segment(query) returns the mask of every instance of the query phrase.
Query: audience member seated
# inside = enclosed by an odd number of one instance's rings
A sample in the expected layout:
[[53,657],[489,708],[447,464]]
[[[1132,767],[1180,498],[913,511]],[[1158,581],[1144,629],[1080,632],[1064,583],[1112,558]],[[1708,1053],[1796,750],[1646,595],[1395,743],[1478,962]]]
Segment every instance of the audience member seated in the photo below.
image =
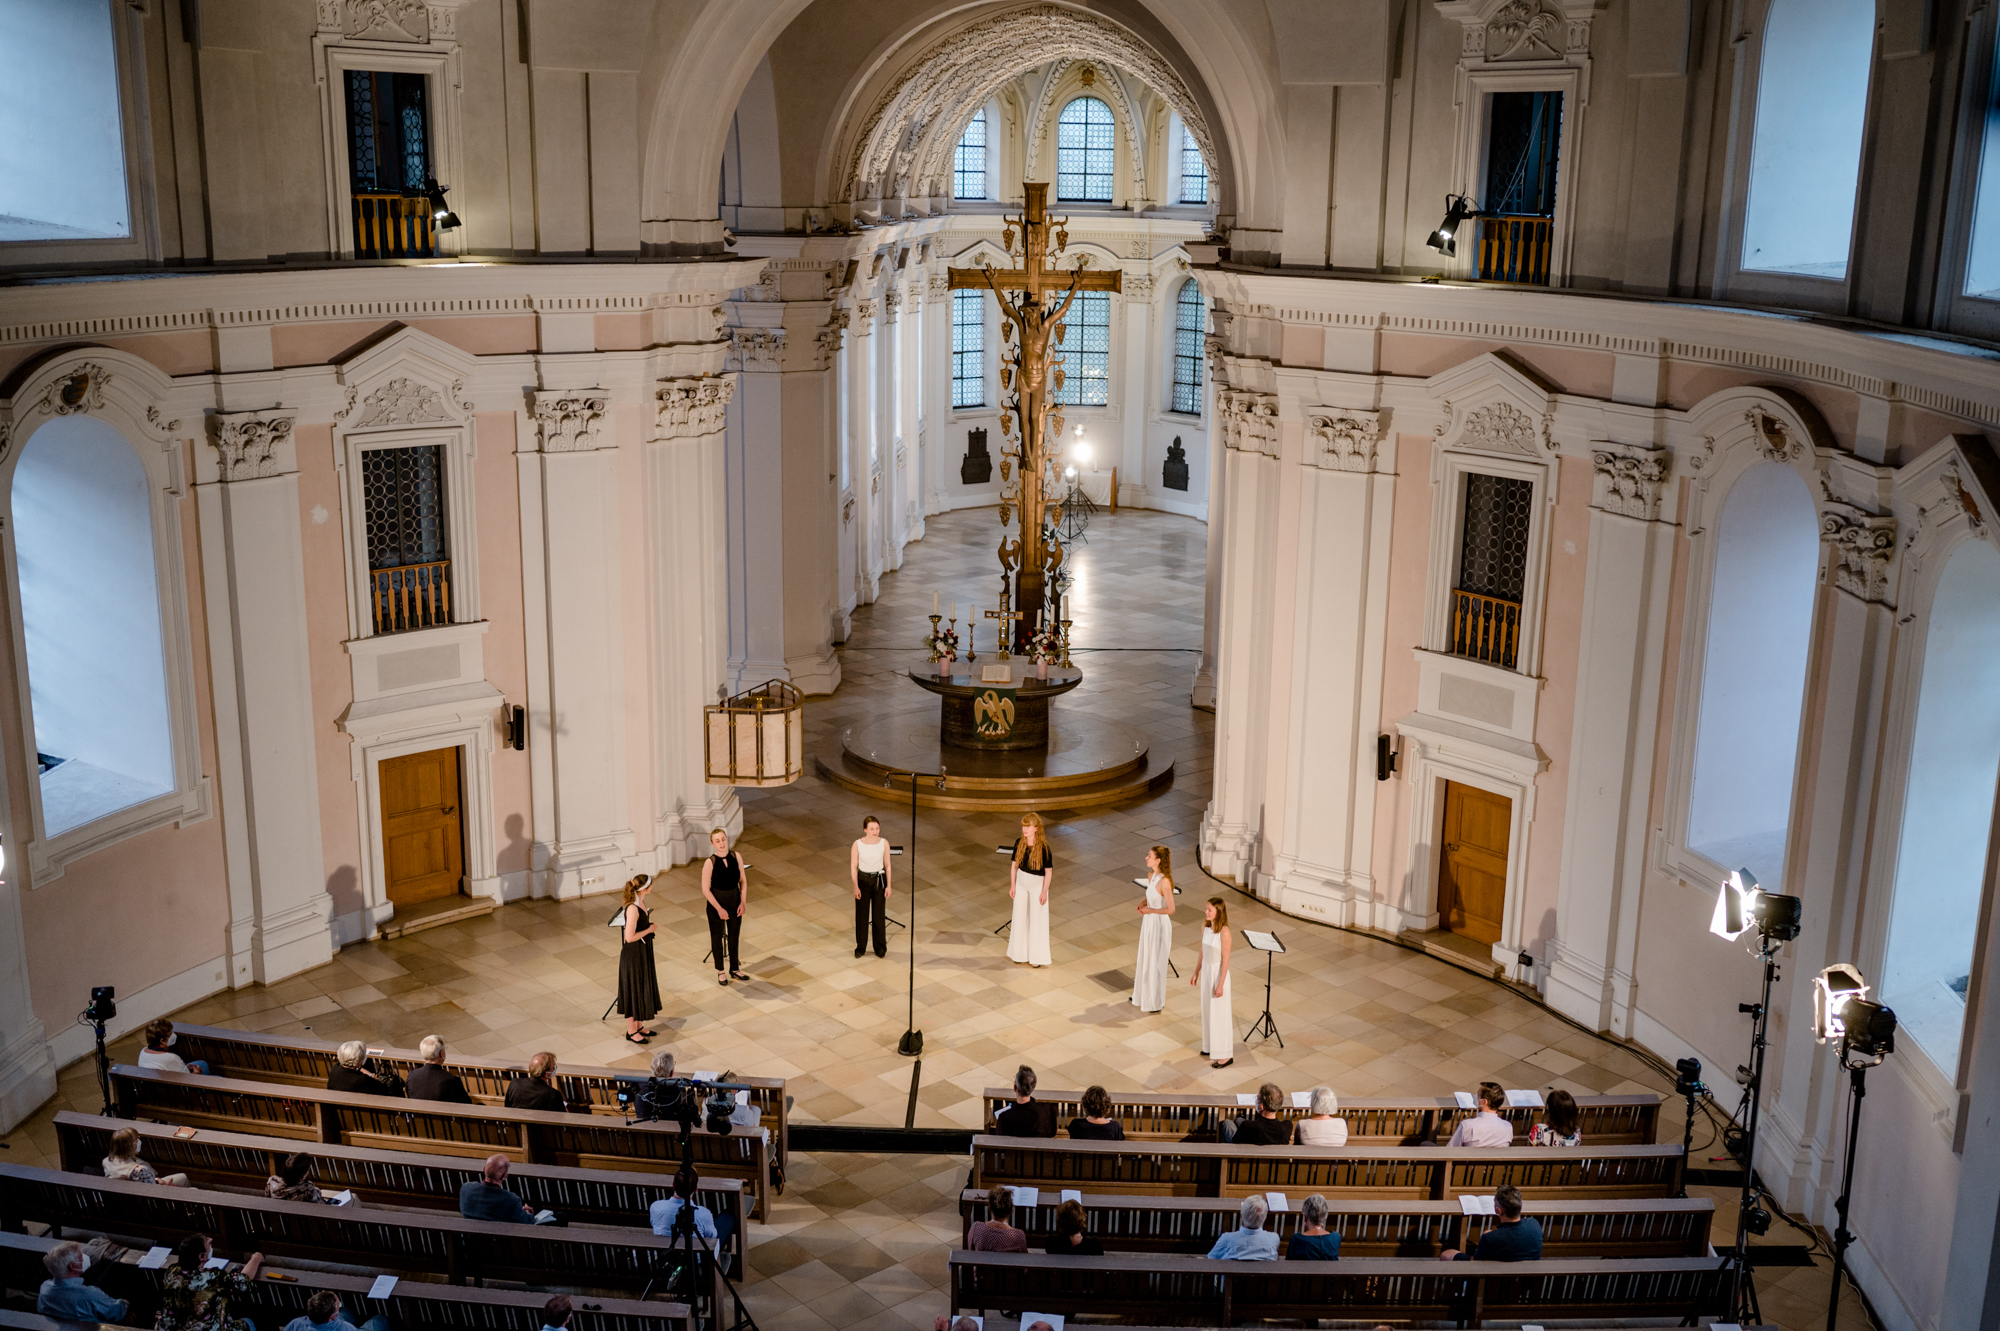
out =
[[1082,1117],[1072,1119],[1068,1127],[1068,1134],[1071,1139],[1102,1140],[1125,1140],[1125,1135],[1121,1124],[1111,1117],[1112,1101],[1104,1086],[1094,1085],[1086,1089],[1081,1099]]
[[1309,1114],[1295,1124],[1295,1144],[1317,1147],[1338,1147],[1346,1145],[1348,1140],[1348,1126],[1343,1118],[1337,1117],[1338,1103],[1335,1093],[1329,1086],[1321,1085],[1312,1088],[1309,1097]]
[[432,1034],[423,1038],[419,1045],[420,1066],[411,1071],[407,1079],[407,1098],[465,1104],[474,1103],[460,1078],[442,1067],[448,1053],[442,1037]]
[[165,1273],[161,1294],[161,1305],[156,1321],[156,1331],[255,1331],[248,1319],[229,1316],[231,1301],[247,1298],[262,1266],[263,1254],[255,1253],[239,1267],[233,1265],[209,1266],[213,1246],[206,1235],[195,1234],[185,1237],[175,1250],[176,1265]]
[[1056,1214],[1055,1232],[1045,1250],[1047,1255],[1080,1256],[1102,1256],[1104,1252],[1101,1242],[1088,1234],[1086,1213],[1080,1201],[1072,1199],[1061,1203]]
[[144,1030],[145,1048],[138,1054],[138,1067],[182,1073],[208,1074],[208,1063],[198,1060],[191,1064],[170,1051],[178,1040],[172,1021],[166,1018],[160,1018],[148,1023]]
[[1477,1114],[1460,1122],[1447,1144],[1449,1148],[1505,1148],[1514,1145],[1513,1125],[1498,1112],[1506,1107],[1506,1092],[1496,1083],[1483,1083],[1476,1094]]
[[974,1251],[1026,1253],[1027,1243],[1025,1232],[1009,1223],[1012,1211],[1012,1189],[1002,1186],[989,1190],[987,1201],[988,1220],[974,1222],[968,1229],[968,1248]]
[[83,1244],[63,1241],[44,1254],[44,1264],[50,1278],[40,1285],[35,1310],[43,1316],[62,1322],[91,1324],[123,1322],[128,1312],[128,1304],[86,1283],[83,1277],[91,1262]]
[[139,1135],[134,1128],[126,1127],[114,1132],[108,1144],[108,1155],[102,1159],[103,1175],[109,1179],[121,1179],[141,1183],[154,1183],[184,1187],[190,1181],[184,1172],[162,1177],[139,1156]]
[[1570,1092],[1558,1089],[1550,1092],[1546,1098],[1543,1121],[1532,1126],[1528,1141],[1529,1146],[1550,1147],[1579,1147],[1582,1143],[1580,1128],[1580,1110]]
[[1523,1217],[1523,1200],[1518,1188],[1511,1184],[1503,1184],[1494,1194],[1495,1223],[1487,1228],[1475,1249],[1469,1253],[1447,1248],[1441,1255],[1443,1260],[1516,1262],[1541,1259],[1543,1244],[1543,1231],[1537,1220]]
[[462,1184],[459,1196],[461,1214],[463,1218],[505,1223],[536,1223],[537,1215],[519,1197],[503,1187],[511,1165],[507,1156],[495,1153],[484,1162],[481,1179]]
[[357,1327],[352,1318],[345,1313],[341,1297],[336,1291],[321,1290],[315,1292],[307,1301],[305,1314],[289,1322],[282,1331],[337,1331],[341,1328],[349,1328],[355,1331],[390,1331],[387,1317],[379,1315],[371,1317]]
[[1239,1208],[1239,1228],[1221,1234],[1207,1254],[1208,1259],[1257,1260],[1276,1260],[1278,1256],[1278,1239],[1275,1233],[1263,1228],[1269,1212],[1263,1195],[1244,1198]]
[[379,1072],[371,1067],[364,1041],[349,1041],[339,1045],[336,1053],[337,1065],[329,1075],[328,1090],[339,1092],[400,1096],[405,1094],[404,1082],[392,1071]]
[[736,1232],[736,1219],[726,1214],[718,1218],[706,1207],[694,1202],[699,1186],[699,1176],[692,1167],[684,1163],[674,1176],[672,1185],[673,1195],[654,1202],[648,1211],[651,1228],[656,1235],[671,1238],[675,1221],[683,1205],[692,1205],[692,1222],[695,1234],[720,1254],[720,1249],[726,1247]]
[[959,1316],[955,1318],[947,1315],[939,1315],[934,1322],[934,1331],[981,1331],[981,1322],[971,1316]]
[[528,1064],[526,1074],[511,1081],[503,1101],[506,1108],[566,1112],[568,1107],[561,1092],[552,1084],[557,1062],[553,1052],[542,1051],[533,1055]]
[[1330,1209],[1326,1196],[1316,1193],[1306,1197],[1300,1205],[1300,1226],[1287,1245],[1286,1257],[1290,1260],[1339,1260],[1341,1234],[1329,1232],[1327,1225]]
[[1024,1064],[1019,1067],[1014,1079],[1016,1102],[996,1114],[996,1135],[1023,1138],[1053,1138],[1058,1130],[1053,1106],[1033,1100],[1033,1093],[1038,1081],[1034,1069]]
[[[762,1112],[756,1104],[748,1100],[747,1093],[737,1092],[745,1097],[744,1101],[735,1105],[731,1112],[731,1125],[754,1128],[761,1126]],[[675,1077],[676,1063],[674,1054],[666,1049],[655,1053],[651,1061],[651,1075],[659,1080],[669,1080]],[[727,1083],[734,1080],[734,1073],[726,1069],[716,1080]]]
[[542,1318],[542,1331],[561,1331],[568,1326],[573,1312],[573,1302],[568,1295],[556,1294],[545,1303]]
[[1256,1112],[1241,1119],[1224,1119],[1219,1126],[1221,1141],[1249,1145],[1288,1145],[1292,1143],[1293,1125],[1279,1116],[1288,1103],[1285,1092],[1275,1084],[1267,1082],[1259,1087]]
[[[312,1158],[303,1152],[294,1152],[280,1159],[278,1173],[266,1179],[266,1196],[272,1199],[333,1205],[349,1204],[322,1194],[310,1177]],[[346,1196],[352,1198],[350,1191]]]

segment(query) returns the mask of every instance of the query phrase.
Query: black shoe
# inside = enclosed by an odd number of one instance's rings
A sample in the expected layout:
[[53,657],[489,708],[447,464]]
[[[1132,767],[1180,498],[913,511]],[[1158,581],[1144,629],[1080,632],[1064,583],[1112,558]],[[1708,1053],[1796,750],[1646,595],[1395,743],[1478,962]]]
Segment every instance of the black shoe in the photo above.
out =
[[875,953],[877,959],[886,958],[886,951],[879,951]]
[[854,952],[855,958],[860,958],[864,955],[865,949],[857,947]]

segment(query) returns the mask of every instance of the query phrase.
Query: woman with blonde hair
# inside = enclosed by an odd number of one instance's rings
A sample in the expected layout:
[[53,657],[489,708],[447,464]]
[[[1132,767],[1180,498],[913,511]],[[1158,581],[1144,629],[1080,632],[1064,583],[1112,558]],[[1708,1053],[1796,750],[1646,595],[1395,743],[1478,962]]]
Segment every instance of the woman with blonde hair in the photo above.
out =
[[1172,930],[1171,918],[1174,910],[1174,887],[1171,877],[1171,852],[1167,846],[1155,845],[1148,851],[1145,862],[1150,875],[1145,883],[1145,897],[1137,908],[1141,923],[1133,990],[1129,1000],[1144,1012],[1160,1012],[1164,1007]]
[[1040,815],[1031,811],[1023,815],[1020,826],[1021,834],[1014,845],[1010,863],[1009,894],[1013,901],[1008,958],[1015,963],[1039,967],[1051,964],[1049,933],[1049,904],[1052,879],[1053,856],[1047,844],[1045,826]]
[[121,1179],[139,1183],[153,1183],[174,1186],[183,1186],[189,1183],[188,1175],[181,1173],[161,1176],[141,1158],[139,1133],[132,1127],[124,1127],[113,1133],[108,1144],[107,1154],[101,1162],[104,1176],[108,1179]]
[[645,1044],[656,1033],[643,1024],[658,1014],[661,1008],[654,952],[654,937],[658,928],[651,923],[646,903],[650,898],[651,876],[642,872],[628,881],[623,892],[622,946],[620,951],[616,1008],[627,1020],[627,1042]]
[[1212,1068],[1220,1069],[1233,1064],[1233,1023],[1230,975],[1231,933],[1228,926],[1226,904],[1221,897],[1212,897],[1207,901],[1201,947],[1201,963],[1190,983],[1198,987],[1201,1003],[1201,1054],[1210,1057]]

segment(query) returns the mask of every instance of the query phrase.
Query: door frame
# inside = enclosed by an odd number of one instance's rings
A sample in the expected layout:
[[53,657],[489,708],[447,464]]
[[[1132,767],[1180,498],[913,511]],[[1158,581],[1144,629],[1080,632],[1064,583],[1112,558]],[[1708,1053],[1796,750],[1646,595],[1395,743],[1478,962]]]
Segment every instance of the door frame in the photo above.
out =
[[1408,827],[1406,904],[1400,928],[1427,932],[1440,928],[1439,884],[1446,781],[1474,787],[1511,800],[1505,895],[1499,940],[1490,946],[1494,962],[1512,971],[1524,943],[1524,888],[1535,790],[1534,777],[1547,764],[1537,747],[1441,721],[1437,730],[1405,718],[1396,727],[1405,740],[1403,762],[1407,769],[1411,803]]
[[[455,806],[451,815],[456,817],[459,830],[460,869],[453,893],[427,899],[436,900],[445,895],[470,896],[469,876],[466,872],[467,856],[467,822],[465,805],[466,773],[466,755],[463,745],[445,744],[415,751],[420,754],[450,751],[454,753]],[[383,819],[382,832],[384,843],[381,848],[384,865],[383,890],[386,899],[395,904],[389,894],[390,882],[386,865],[386,813]],[[375,779],[379,788],[382,764],[410,755],[390,755],[376,759],[374,766]]]
[[[1437,904],[1440,930],[1451,932],[1471,942],[1478,942],[1467,934],[1444,923],[1442,882],[1445,876],[1443,867],[1450,853],[1444,833],[1448,815],[1450,778],[1442,778],[1437,800],[1440,832],[1436,840],[1438,851],[1438,891]],[[1513,823],[1511,798],[1499,795],[1468,783],[1458,782],[1462,789],[1476,791],[1482,794],[1492,794],[1496,798],[1509,798],[1510,812],[1508,831],[1508,870],[1512,867],[1511,860]],[[1503,922],[1507,912],[1507,905],[1504,896],[1500,914]]]

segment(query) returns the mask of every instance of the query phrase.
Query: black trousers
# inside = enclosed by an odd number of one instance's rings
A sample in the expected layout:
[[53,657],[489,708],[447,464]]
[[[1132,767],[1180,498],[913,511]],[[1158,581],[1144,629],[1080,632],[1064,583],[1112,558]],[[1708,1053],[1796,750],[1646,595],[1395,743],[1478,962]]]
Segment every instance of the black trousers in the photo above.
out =
[[726,936],[728,971],[734,972],[740,969],[738,948],[742,917],[734,912],[734,906],[726,919],[718,914],[713,907],[705,904],[711,947],[711,955],[718,970],[724,970],[724,949]]
[[858,952],[866,949],[871,922],[874,952],[879,958],[886,955],[885,893],[888,881],[886,873],[857,872],[857,881],[861,895],[855,902],[855,946]]

